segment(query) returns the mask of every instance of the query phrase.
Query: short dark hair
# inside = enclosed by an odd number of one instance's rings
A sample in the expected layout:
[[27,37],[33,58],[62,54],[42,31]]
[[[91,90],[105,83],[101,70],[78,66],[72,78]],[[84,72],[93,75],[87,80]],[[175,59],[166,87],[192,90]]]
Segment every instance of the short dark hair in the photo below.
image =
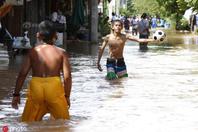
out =
[[5,2],[5,0],[0,0],[0,6],[2,6]]
[[122,25],[120,26],[123,26],[123,24],[121,20],[117,19],[112,21],[112,26],[117,22],[118,22]]
[[54,35],[56,32],[56,30],[54,26],[53,22],[52,22],[48,20],[46,20],[42,21],[39,25],[39,34],[41,35],[44,42],[48,42],[53,39]]
[[145,13],[143,13],[141,17],[141,18],[146,19],[147,18],[147,14]]

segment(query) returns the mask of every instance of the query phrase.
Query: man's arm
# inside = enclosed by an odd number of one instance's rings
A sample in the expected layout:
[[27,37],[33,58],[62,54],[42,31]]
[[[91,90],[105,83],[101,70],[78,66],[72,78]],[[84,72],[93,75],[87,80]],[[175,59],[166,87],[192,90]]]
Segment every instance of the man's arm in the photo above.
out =
[[107,44],[108,40],[107,35],[104,39],[104,40],[102,44],[103,45],[99,47],[98,57],[97,66],[97,67],[99,70],[100,71],[104,70],[101,68],[100,61],[103,54],[105,48]]
[[13,108],[18,109],[18,105],[20,102],[20,92],[23,85],[25,79],[27,75],[30,70],[31,66],[30,56],[29,53],[28,54],[25,58],[20,71],[17,78],[16,83],[16,84],[13,95],[12,106]]
[[70,96],[72,84],[72,82],[71,69],[69,61],[68,56],[66,53],[64,53],[63,58],[63,71],[64,83],[64,87],[65,95],[69,108],[70,106]]

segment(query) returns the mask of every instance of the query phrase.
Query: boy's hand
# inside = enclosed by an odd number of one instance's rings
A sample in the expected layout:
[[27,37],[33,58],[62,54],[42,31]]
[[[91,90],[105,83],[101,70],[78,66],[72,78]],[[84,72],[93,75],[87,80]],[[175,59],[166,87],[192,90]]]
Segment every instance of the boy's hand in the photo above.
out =
[[17,109],[18,109],[18,104],[20,104],[20,96],[15,96],[17,97],[13,97],[12,102],[12,108]]
[[97,62],[97,67],[99,71],[103,71],[103,69],[102,69],[100,64],[98,63]]
[[69,109],[71,104],[70,103],[70,98],[65,96]]

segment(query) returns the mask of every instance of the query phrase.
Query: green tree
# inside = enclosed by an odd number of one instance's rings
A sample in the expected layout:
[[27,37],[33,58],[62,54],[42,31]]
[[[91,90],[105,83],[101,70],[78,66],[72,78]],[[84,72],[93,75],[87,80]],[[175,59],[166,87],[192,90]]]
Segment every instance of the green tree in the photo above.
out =
[[134,7],[136,11],[137,12],[135,13],[140,15],[145,12],[146,13],[152,15],[154,15],[159,14],[159,10],[160,8],[158,2],[155,0],[133,0],[134,2]]
[[187,2],[189,7],[193,7],[191,8],[195,11],[198,11],[198,0],[186,0],[186,2]]
[[103,13],[106,17],[108,14],[108,10],[107,3],[108,1],[107,0],[103,0]]
[[127,0],[127,4],[126,8],[120,8],[119,10],[121,15],[123,16],[127,16],[128,17],[134,15],[136,13],[136,9],[135,11],[133,0]]
[[178,29],[180,26],[181,19],[182,19],[185,12],[189,7],[189,5],[187,1],[185,0],[155,0],[163,7],[160,9],[165,11],[164,15],[167,17],[172,17],[174,18],[176,23],[176,27],[174,28]]

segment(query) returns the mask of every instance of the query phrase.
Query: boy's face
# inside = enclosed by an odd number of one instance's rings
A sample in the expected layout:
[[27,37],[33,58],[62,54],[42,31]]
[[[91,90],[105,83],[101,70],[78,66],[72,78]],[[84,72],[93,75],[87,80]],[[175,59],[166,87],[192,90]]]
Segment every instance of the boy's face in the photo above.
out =
[[112,28],[114,32],[119,33],[120,33],[123,27],[121,23],[122,22],[116,22],[114,23]]

